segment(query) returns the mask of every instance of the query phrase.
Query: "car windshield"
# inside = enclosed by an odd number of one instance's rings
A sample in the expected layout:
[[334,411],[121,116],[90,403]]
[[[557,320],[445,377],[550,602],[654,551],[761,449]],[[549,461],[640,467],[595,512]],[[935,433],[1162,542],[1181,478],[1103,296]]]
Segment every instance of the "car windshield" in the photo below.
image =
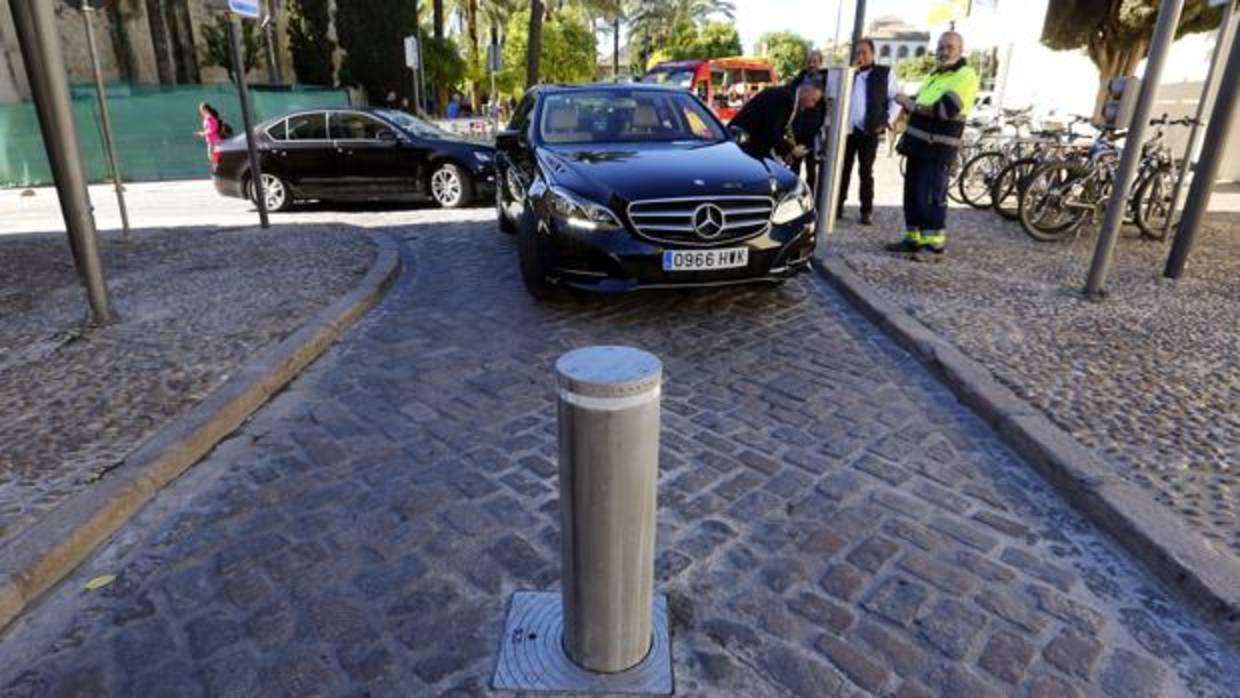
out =
[[571,144],[652,141],[720,141],[727,138],[718,123],[700,102],[688,93],[672,91],[637,90],[611,90],[594,92],[584,91],[548,95],[543,103],[539,128],[542,139],[548,144]]
[[393,110],[379,110],[378,113],[386,119],[416,136],[435,139],[457,138],[451,134],[423,120],[401,111]]
[[673,85],[685,88],[691,87],[695,75],[695,71],[691,69],[656,69],[646,74],[641,81],[647,83],[664,84]]

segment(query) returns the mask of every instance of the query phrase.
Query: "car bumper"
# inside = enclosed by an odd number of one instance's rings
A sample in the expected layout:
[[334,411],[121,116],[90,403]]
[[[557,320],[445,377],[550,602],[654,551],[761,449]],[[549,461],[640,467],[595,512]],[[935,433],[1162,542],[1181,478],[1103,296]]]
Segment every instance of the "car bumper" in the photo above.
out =
[[814,217],[812,213],[788,223],[771,227],[764,234],[731,244],[722,244],[721,248],[748,248],[748,264],[739,268],[688,271],[664,271],[662,254],[668,250],[702,249],[661,244],[641,238],[625,230],[610,232],[580,231],[552,223],[539,234],[548,235],[553,239],[544,240],[551,280],[563,286],[604,293],[619,293],[648,289],[720,286],[764,282],[778,282],[808,269],[815,242]]
[[240,182],[238,180],[226,178],[218,176],[213,176],[213,183],[217,192],[223,196],[239,198],[244,198]]

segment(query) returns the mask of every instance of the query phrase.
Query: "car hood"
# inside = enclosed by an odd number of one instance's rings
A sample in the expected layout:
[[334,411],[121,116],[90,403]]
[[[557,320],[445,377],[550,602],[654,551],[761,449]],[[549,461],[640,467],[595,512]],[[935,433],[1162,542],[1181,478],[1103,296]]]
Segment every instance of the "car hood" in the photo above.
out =
[[633,143],[544,146],[541,150],[543,168],[554,182],[601,201],[617,197],[626,201],[686,196],[719,195],[773,195],[773,189],[782,190],[790,188],[795,179],[792,174],[772,161],[753,158],[742,151],[733,141],[714,143]]

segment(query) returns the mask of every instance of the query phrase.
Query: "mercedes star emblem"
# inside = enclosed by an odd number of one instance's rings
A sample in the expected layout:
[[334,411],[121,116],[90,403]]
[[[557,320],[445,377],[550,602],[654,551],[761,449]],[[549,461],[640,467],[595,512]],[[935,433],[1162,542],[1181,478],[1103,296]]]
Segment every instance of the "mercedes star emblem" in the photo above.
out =
[[723,232],[726,220],[725,212],[714,204],[707,203],[699,206],[695,209],[693,216],[693,225],[698,236],[704,239],[714,239]]

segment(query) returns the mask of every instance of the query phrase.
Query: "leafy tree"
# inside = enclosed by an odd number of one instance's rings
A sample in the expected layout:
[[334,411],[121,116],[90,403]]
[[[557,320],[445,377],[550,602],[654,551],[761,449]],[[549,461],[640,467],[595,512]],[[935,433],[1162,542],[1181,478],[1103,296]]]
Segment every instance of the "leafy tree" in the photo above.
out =
[[465,79],[467,67],[455,42],[450,38],[442,38],[428,37],[424,35],[422,49],[425,77],[429,84],[442,86],[445,94]]
[[[231,81],[236,82],[236,75],[232,62],[228,21],[223,15],[217,15],[214,21],[201,27],[204,41],[204,63],[225,68]],[[247,69],[256,65],[261,49],[261,40],[256,22],[241,21],[241,37],[242,59]]]
[[744,51],[739,34],[734,25],[722,22],[708,22],[699,31],[694,43],[695,57],[706,58],[716,58],[741,55]]
[[696,40],[697,27],[703,25],[713,17],[721,15],[729,19],[734,16],[735,7],[731,0],[643,0],[630,21],[630,45],[638,48],[633,53],[634,61],[633,68],[635,73],[642,73],[652,62],[653,52],[657,50],[667,55],[681,56],[692,50],[692,41]]
[[[1107,82],[1112,78],[1133,73],[1139,63],[1148,53],[1158,12],[1159,0],[1050,0],[1043,26],[1042,41],[1050,48],[1060,50],[1085,48],[1099,71],[1099,84],[1095,113],[1099,112],[1105,100]],[[1190,33],[1208,30],[1218,26],[1223,8],[1209,8],[1206,0],[1186,0],[1176,32],[1177,37]]]
[[389,92],[412,101],[412,77],[405,64],[403,44],[404,37],[414,33],[417,23],[412,3],[401,0],[369,0],[365,2],[336,2],[336,27],[340,46],[346,53],[339,75],[340,83],[362,86],[371,104],[386,104]]
[[333,55],[336,47],[327,33],[331,22],[329,0],[289,0],[287,30],[294,69],[299,82],[316,85],[334,85],[334,74]]
[[[536,57],[542,82],[559,83],[578,83],[592,80],[596,70],[597,50],[596,37],[583,11],[576,8],[562,9],[541,23],[541,49]],[[531,54],[529,37],[521,30],[529,25],[530,18],[528,10],[522,10],[510,17],[506,41],[503,48],[503,69],[497,76],[497,83],[504,92],[519,96],[530,83],[521,74],[521,67],[526,65],[525,59]]]
[[932,55],[927,54],[906,59],[898,63],[895,68],[897,76],[901,81],[915,82],[923,80],[936,67],[936,58]]
[[786,80],[791,78],[804,67],[806,56],[812,46],[812,42],[796,33],[789,31],[779,31],[764,34],[759,39],[759,44],[766,46],[766,55],[773,63],[779,76]]

